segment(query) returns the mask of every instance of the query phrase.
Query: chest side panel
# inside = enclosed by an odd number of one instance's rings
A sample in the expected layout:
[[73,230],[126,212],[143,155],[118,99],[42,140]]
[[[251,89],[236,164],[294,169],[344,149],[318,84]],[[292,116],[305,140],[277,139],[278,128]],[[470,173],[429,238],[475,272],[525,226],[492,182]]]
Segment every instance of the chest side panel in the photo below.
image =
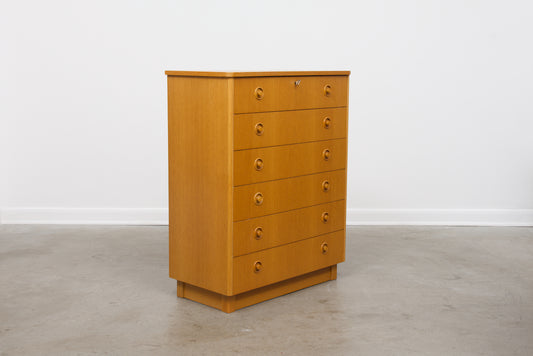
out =
[[180,281],[226,295],[231,294],[232,285],[231,270],[232,243],[233,145],[232,103],[233,89],[233,79],[189,77],[175,77],[169,76],[168,81],[169,213],[169,272],[171,277]]

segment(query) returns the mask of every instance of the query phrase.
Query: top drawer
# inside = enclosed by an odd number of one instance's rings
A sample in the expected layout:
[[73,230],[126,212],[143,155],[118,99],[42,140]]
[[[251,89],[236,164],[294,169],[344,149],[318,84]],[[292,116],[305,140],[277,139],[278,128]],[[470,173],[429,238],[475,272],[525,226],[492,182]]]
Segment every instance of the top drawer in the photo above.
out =
[[234,113],[241,113],[290,110],[317,108],[338,107],[347,106],[348,100],[348,76],[315,76],[313,77],[265,77],[239,78],[235,80]]

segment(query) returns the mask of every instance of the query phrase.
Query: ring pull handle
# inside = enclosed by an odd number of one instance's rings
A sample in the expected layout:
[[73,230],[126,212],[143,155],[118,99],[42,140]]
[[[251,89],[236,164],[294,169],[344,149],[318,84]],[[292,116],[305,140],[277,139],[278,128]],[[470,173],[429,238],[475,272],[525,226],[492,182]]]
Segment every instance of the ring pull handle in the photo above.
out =
[[257,100],[261,100],[264,96],[264,91],[262,87],[257,87],[255,90],[255,96]]
[[329,129],[331,125],[331,119],[329,117],[325,117],[323,121],[323,126],[325,129]]
[[263,169],[264,165],[263,160],[261,158],[257,158],[254,163],[254,166],[257,171],[259,171]]
[[331,85],[328,84],[324,86],[324,92],[325,96],[329,97],[331,95],[332,89]]
[[255,204],[259,206],[260,205],[262,205],[263,201],[263,197],[262,193],[259,192],[254,195],[254,200]]
[[331,155],[331,153],[329,149],[324,149],[322,153],[322,155],[324,159],[324,160],[328,161],[330,159]]
[[263,134],[264,130],[264,125],[262,123],[258,123],[255,125],[255,129],[256,135],[261,136]]

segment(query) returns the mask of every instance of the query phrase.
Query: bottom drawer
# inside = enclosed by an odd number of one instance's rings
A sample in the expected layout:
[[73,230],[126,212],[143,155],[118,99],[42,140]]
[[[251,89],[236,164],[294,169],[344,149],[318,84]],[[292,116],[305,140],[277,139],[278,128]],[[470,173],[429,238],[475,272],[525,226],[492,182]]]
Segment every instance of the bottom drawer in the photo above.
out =
[[233,295],[287,279],[329,266],[339,263],[344,261],[345,251],[345,229],[301,241],[241,256],[234,258],[234,280]]

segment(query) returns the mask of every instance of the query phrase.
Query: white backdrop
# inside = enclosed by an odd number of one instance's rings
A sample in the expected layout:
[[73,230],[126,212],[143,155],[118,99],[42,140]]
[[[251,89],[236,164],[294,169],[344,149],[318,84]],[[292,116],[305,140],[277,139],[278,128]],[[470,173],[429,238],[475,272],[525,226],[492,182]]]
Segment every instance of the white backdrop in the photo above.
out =
[[533,23],[530,19],[533,7],[529,1],[392,1],[147,1],[3,1],[0,6],[1,52],[1,113],[0,220],[4,223],[163,223],[167,222],[166,85],[164,70],[350,70],[350,105],[348,223],[429,224],[533,224]]

